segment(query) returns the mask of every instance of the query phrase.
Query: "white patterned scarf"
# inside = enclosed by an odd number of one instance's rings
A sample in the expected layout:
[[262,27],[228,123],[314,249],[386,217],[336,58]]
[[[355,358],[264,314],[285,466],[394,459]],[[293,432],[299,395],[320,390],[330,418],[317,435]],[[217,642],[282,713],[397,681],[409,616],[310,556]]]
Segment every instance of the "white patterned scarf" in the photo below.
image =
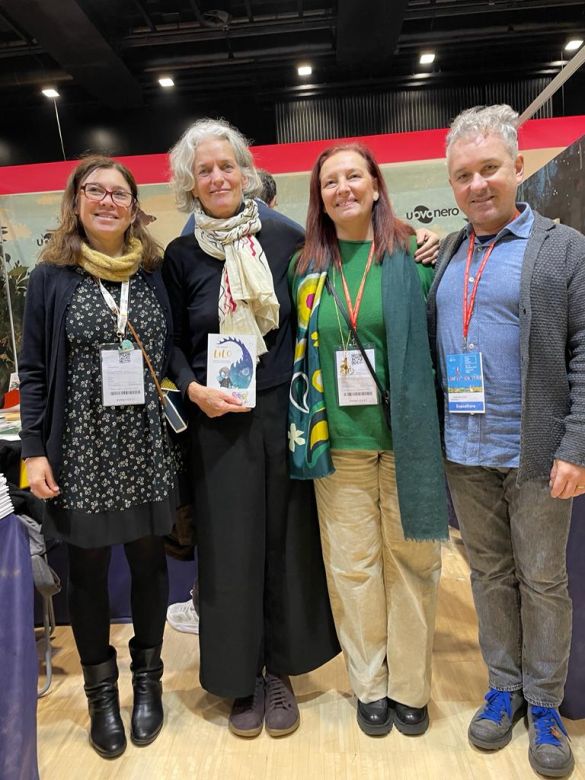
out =
[[195,237],[201,248],[209,255],[225,263],[221,279],[218,307],[220,334],[250,334],[256,336],[258,356],[268,352],[263,336],[279,326],[279,303],[275,293],[272,274],[264,252],[255,235],[261,228],[257,205],[253,199],[245,199],[243,211],[227,219],[214,218],[205,213],[197,202],[194,210],[195,224]]

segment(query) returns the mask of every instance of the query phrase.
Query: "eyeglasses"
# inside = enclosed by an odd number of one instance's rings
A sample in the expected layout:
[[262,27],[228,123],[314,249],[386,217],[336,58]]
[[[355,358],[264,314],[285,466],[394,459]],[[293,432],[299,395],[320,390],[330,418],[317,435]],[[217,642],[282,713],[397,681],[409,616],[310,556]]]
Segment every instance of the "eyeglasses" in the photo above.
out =
[[102,202],[108,194],[111,198],[113,203],[121,207],[130,207],[136,200],[132,194],[126,190],[122,189],[109,190],[99,184],[90,183],[83,185],[79,188],[85,195],[88,200],[96,202]]

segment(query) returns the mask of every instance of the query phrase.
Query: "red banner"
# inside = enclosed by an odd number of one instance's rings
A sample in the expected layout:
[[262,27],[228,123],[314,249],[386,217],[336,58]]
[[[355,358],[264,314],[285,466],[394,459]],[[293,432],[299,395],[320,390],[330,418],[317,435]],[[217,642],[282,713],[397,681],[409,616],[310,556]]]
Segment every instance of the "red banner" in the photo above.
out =
[[[380,164],[443,158],[446,129],[366,136],[362,137],[286,144],[258,146],[252,148],[257,165],[275,174],[289,173],[310,170],[316,158],[322,150],[334,144],[352,141],[359,141],[369,146]],[[76,160],[72,161],[0,167],[0,195],[36,192],[59,191],[64,189],[67,177],[76,164]],[[520,150],[566,147],[585,134],[585,115],[550,119],[530,120],[520,129]],[[168,154],[155,154],[122,157],[118,158],[132,170],[139,184],[150,184],[168,181],[169,173]]]

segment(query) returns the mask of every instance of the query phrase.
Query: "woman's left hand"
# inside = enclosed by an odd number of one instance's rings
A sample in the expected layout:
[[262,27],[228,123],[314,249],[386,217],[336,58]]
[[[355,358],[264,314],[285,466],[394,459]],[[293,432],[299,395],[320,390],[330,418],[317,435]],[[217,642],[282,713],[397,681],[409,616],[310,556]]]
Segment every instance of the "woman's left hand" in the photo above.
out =
[[25,460],[25,464],[27,472],[27,477],[32,494],[40,499],[45,500],[53,498],[60,494],[60,490],[54,478],[51,466],[47,458],[42,455],[37,457],[30,457]]
[[435,265],[439,252],[440,237],[435,233],[425,228],[421,228],[416,231],[416,240],[418,248],[414,256],[416,262],[420,262],[424,265]]

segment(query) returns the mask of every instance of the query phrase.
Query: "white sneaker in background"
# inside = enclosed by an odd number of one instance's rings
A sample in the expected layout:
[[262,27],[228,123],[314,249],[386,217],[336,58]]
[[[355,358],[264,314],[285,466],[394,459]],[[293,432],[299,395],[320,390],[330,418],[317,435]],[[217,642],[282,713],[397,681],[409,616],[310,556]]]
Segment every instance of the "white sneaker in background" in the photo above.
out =
[[195,608],[192,598],[185,602],[171,604],[167,610],[167,621],[176,631],[195,634],[199,634],[199,616]]

